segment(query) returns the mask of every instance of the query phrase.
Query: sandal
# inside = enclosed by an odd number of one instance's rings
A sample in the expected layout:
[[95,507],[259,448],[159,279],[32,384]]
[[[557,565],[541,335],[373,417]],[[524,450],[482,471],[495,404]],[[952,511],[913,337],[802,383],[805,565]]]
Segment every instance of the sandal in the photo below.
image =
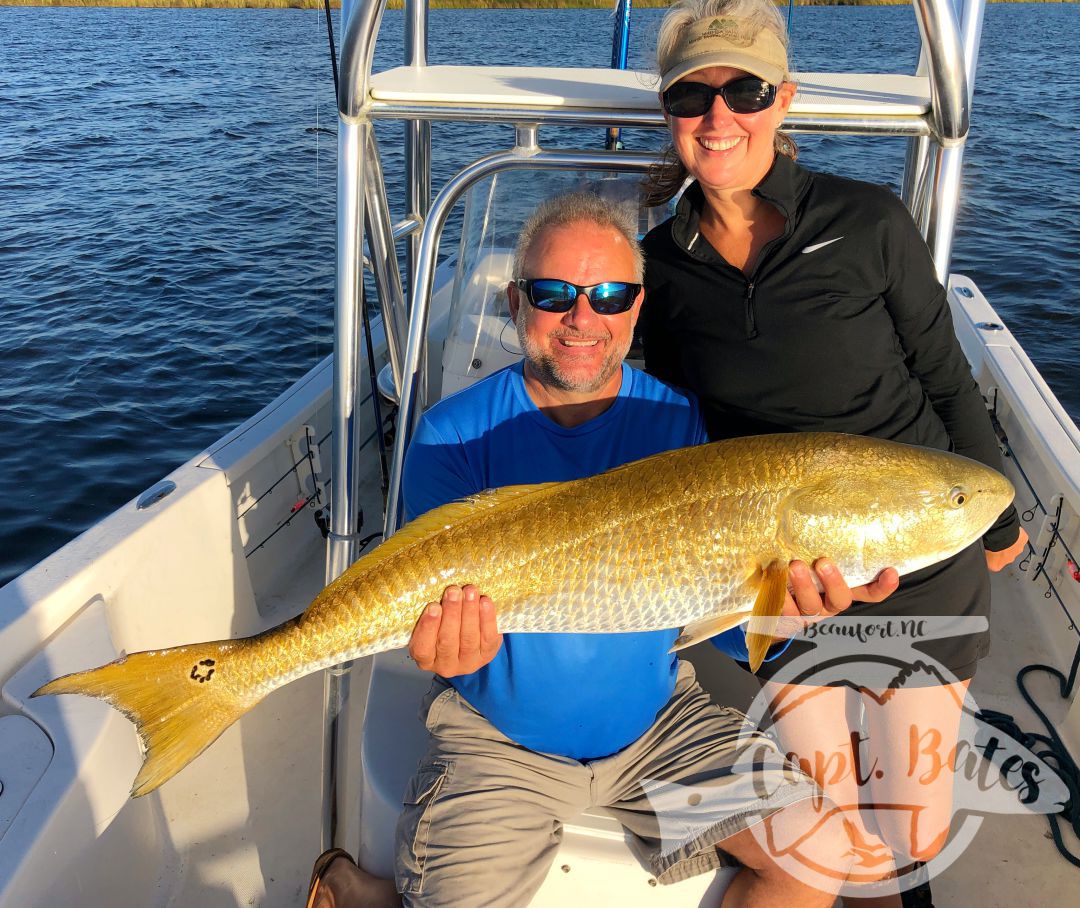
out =
[[355,864],[354,860],[348,852],[341,848],[332,848],[325,851],[316,859],[313,869],[309,886],[309,891],[306,908],[313,908],[315,900],[322,878],[333,862],[339,858],[343,858]]

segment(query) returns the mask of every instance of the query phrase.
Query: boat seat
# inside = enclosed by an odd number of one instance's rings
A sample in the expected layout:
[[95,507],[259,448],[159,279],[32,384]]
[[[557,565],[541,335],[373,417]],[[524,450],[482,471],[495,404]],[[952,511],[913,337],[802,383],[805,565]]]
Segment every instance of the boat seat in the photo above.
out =
[[[644,71],[589,68],[561,68],[439,65],[423,67],[398,67],[373,75],[370,88],[371,114],[377,117],[425,116],[439,119],[469,119],[469,111],[498,110],[507,112],[505,119],[520,119],[530,112],[559,110],[581,112],[586,122],[603,112],[638,116],[637,126],[664,126],[656,89],[657,76]],[[922,121],[931,108],[929,80],[925,77],[893,74],[835,73],[804,73],[796,76],[799,88],[787,120],[796,127],[800,117],[827,117],[841,126],[844,120],[857,132],[867,117]]]

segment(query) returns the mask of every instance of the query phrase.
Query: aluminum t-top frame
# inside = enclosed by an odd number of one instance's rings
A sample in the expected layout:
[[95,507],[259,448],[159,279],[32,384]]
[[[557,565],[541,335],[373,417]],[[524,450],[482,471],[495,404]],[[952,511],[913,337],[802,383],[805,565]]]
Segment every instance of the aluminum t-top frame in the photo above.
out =
[[[357,504],[361,477],[359,411],[363,396],[360,334],[365,236],[380,305],[390,367],[400,399],[384,534],[388,535],[399,525],[401,464],[424,400],[423,375],[429,303],[441,233],[453,204],[471,184],[496,172],[529,168],[643,172],[655,156],[617,151],[549,151],[538,146],[538,128],[548,125],[665,128],[652,76],[630,71],[427,65],[427,2],[405,0],[405,66],[373,76],[371,62],[386,0],[356,0],[348,12],[340,58],[333,436],[333,476],[326,580],[337,578],[358,555]],[[969,125],[972,91],[985,0],[912,0],[923,45],[916,75],[848,74],[800,74],[800,89],[784,127],[793,132],[909,136],[902,194],[927,239],[942,281],[946,280],[959,198],[960,168]],[[476,160],[451,179],[431,203],[431,123],[434,119],[516,125],[516,147]],[[326,672],[323,845],[344,844],[348,811],[338,773],[344,763],[348,693],[348,665]],[[405,120],[406,214],[392,226],[372,119],[389,118]],[[404,237],[407,244],[403,286],[395,242]]]

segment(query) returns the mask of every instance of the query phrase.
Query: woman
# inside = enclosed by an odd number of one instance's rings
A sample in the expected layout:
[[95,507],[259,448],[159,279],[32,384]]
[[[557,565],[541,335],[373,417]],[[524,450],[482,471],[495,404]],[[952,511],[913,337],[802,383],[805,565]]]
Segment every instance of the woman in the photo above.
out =
[[[795,163],[795,144],[778,130],[797,90],[789,75],[784,22],[767,0],[682,0],[665,16],[658,42],[660,94],[673,141],[665,162],[650,175],[647,191],[654,205],[668,200],[692,177],[673,217],[647,234],[646,299],[640,329],[648,371],[700,395],[712,439],[780,431],[839,431],[952,450],[1001,469],[1000,456],[985,406],[952,330],[947,301],[925,244],[900,200],[882,187],[812,172]],[[796,639],[784,655],[766,666],[768,698],[799,708],[773,711],[778,733],[838,804],[909,804],[909,811],[865,811],[852,815],[853,847],[863,857],[864,879],[884,878],[886,865],[895,872],[936,855],[946,840],[951,809],[951,772],[929,772],[910,765],[919,743],[933,741],[942,754],[956,741],[962,699],[979,660],[988,650],[989,575],[1014,560],[1027,543],[1014,508],[1007,510],[978,545],[946,562],[905,577],[899,591],[883,604],[850,608],[848,615],[976,619],[982,629],[909,644],[916,657],[893,683],[861,677],[854,663],[843,686],[789,685],[785,666],[805,667],[812,644]],[[836,759],[854,764],[853,754],[865,767],[842,773]]]

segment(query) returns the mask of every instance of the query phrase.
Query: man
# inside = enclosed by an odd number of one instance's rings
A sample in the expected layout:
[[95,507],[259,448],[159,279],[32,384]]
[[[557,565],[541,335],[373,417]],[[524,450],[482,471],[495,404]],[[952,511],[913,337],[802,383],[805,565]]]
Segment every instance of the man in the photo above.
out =
[[[424,708],[431,746],[408,790],[397,832],[397,890],[406,906],[524,906],[542,883],[559,844],[562,824],[590,806],[606,806],[628,827],[657,880],[670,883],[723,865],[722,851],[743,864],[725,896],[725,905],[831,906],[834,897],[798,882],[774,865],[749,827],[780,822],[808,830],[815,824],[808,800],[817,790],[763,735],[741,733],[742,715],[713,705],[694,679],[692,667],[668,652],[679,630],[622,634],[498,634],[494,604],[473,587],[448,588],[440,604],[430,604],[418,622],[409,650],[418,665],[437,674]],[[632,218],[595,196],[570,194],[541,205],[520,237],[508,302],[526,358],[436,405],[425,416],[407,455],[403,490],[408,517],[489,487],[580,478],[651,454],[706,441],[696,401],[623,363],[642,302],[642,261]],[[794,594],[787,613],[821,617],[847,608],[853,595],[876,602],[896,587],[895,571],[850,592],[834,567],[819,562],[815,567],[828,596],[823,604],[806,564],[792,565]],[[666,842],[654,808],[658,791],[689,785],[721,793],[726,812],[706,811],[683,845]],[[311,904],[393,904],[396,895],[346,862],[330,859]],[[823,834],[815,844],[827,866],[843,865],[846,842]],[[747,658],[742,628],[713,639],[718,647],[738,658]]]

